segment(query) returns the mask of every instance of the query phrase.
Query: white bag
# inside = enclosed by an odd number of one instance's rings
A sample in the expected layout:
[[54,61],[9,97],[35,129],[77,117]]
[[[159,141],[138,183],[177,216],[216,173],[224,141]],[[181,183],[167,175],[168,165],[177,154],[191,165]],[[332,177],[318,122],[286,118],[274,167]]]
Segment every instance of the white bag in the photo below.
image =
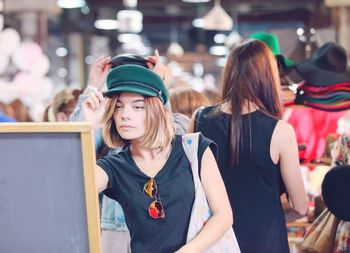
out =
[[[187,237],[187,242],[193,239],[201,230],[205,224],[212,214],[209,208],[203,187],[202,186],[199,176],[198,167],[198,144],[200,133],[195,133],[191,134],[187,134],[182,137],[182,141],[183,147],[188,158],[190,162],[192,169],[193,176],[195,188],[195,199],[193,204],[188,232]],[[235,235],[232,226],[224,235],[219,241],[210,248],[205,251],[205,253],[239,253],[241,252]]]

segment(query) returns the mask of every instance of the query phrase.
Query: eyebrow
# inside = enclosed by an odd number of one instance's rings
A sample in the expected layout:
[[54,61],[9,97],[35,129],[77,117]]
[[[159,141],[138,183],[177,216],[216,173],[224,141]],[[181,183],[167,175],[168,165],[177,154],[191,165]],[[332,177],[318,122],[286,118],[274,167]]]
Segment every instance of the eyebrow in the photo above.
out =
[[[145,102],[145,100],[143,99],[139,99],[131,101],[131,103]],[[120,103],[124,103],[118,99],[117,102],[118,103],[119,102]]]

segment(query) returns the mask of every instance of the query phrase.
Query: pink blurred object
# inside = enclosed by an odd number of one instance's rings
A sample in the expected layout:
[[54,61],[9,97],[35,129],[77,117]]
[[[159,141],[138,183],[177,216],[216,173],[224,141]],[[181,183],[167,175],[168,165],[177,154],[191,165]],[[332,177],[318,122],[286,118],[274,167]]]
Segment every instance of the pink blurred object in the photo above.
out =
[[12,55],[12,60],[14,64],[19,70],[23,71],[27,71],[33,66],[43,53],[41,47],[37,43],[26,41],[28,42],[22,42],[19,47],[15,49],[14,53]]

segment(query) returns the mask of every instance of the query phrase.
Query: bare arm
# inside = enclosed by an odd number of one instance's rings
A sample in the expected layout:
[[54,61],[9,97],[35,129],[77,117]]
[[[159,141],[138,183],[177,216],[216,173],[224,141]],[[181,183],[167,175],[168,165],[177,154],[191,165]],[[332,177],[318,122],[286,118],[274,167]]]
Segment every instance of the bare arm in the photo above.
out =
[[222,177],[221,177],[215,158],[209,147],[204,152],[202,159],[201,180],[207,199],[210,208],[213,213],[212,217],[211,217],[197,236],[178,251],[179,253],[192,252],[190,253],[202,252],[204,251],[217,242],[233,224],[233,218],[232,211]]
[[189,125],[188,130],[187,132],[189,133],[193,133],[194,131],[194,125],[196,124],[194,124],[196,116],[198,112],[199,109],[200,111],[200,108],[196,109],[194,113],[193,113],[191,118],[190,121]]
[[107,188],[108,181],[108,177],[107,173],[100,167],[101,166],[95,165],[95,179],[96,185],[98,192],[99,193],[103,191]]
[[301,174],[299,161],[297,141],[295,135],[294,130],[291,125],[284,121],[280,120],[277,125],[272,137],[271,147],[276,150],[279,156],[280,167],[283,180],[290,198],[293,210],[297,212],[300,215],[306,215],[308,208],[308,198],[305,189]]

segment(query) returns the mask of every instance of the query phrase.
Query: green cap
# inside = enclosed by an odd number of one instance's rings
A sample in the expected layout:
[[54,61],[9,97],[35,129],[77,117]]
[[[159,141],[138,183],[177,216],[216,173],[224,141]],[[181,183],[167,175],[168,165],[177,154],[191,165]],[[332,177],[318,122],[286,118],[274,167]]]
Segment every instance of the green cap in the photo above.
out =
[[279,63],[283,65],[284,68],[289,68],[296,64],[291,60],[287,58],[282,56],[280,53],[280,49],[278,37],[274,34],[263,32],[257,32],[250,35],[250,38],[258,40],[263,42],[271,49],[272,53],[276,56],[281,56],[277,59],[281,61]]
[[104,92],[104,96],[111,96],[117,93],[124,92],[128,92],[140,94],[146,96],[154,97],[158,97],[165,105],[168,100],[169,93],[162,80],[156,73],[144,67],[128,64],[113,68],[108,74],[107,77],[107,85],[108,91]]
[[274,55],[280,55],[280,48],[278,39],[276,35],[264,32],[258,32],[250,35],[250,38],[258,40],[263,42],[270,48]]

